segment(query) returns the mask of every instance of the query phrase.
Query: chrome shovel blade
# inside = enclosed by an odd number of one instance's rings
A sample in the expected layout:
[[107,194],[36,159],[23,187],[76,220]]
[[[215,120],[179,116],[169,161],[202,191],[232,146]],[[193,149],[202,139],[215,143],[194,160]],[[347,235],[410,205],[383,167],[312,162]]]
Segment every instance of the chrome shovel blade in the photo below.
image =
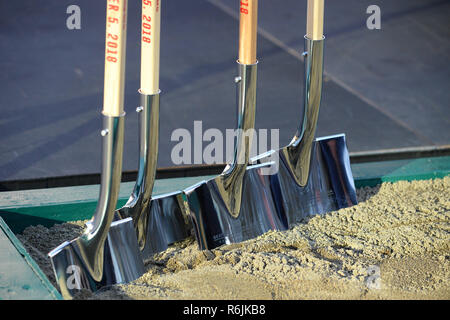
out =
[[[243,195],[240,212],[236,218],[232,216],[224,202],[218,189],[219,178],[202,182],[185,190],[185,201],[192,220],[195,234],[201,250],[212,249],[222,245],[244,241],[261,235],[270,230],[285,230],[313,215],[322,214],[357,204],[356,193],[344,134],[319,138],[313,142],[308,181],[305,186],[300,186],[291,173],[281,152],[279,152],[280,160],[278,166],[273,163],[261,163],[247,167],[246,173],[243,180]],[[266,175],[262,170],[271,171],[269,167],[279,168]]]
[[286,219],[289,227],[309,216],[317,214],[322,214],[357,204],[356,193],[344,134],[334,136],[318,138],[313,142],[311,155],[309,175],[306,186],[300,186],[297,182],[290,170],[283,152],[279,152],[280,160],[277,174],[272,177],[273,184],[272,185],[273,192],[279,192],[278,198],[282,200],[282,210],[286,215]]
[[279,211],[285,209],[279,205],[282,199],[273,198],[279,194],[271,192],[272,176],[263,173],[263,170],[272,164],[261,164],[247,167],[242,182],[242,198],[238,216],[234,216],[229,210],[218,187],[222,182],[220,176],[214,179],[204,181],[185,190],[185,202],[191,217],[195,235],[201,250],[212,249],[221,245],[244,241],[258,236],[270,230],[286,230],[287,224],[284,213]]
[[126,206],[122,208],[117,212],[122,217],[133,217],[133,222],[138,243],[139,249],[142,255],[143,261],[147,260],[157,253],[165,250],[173,243],[184,240],[191,235],[191,224],[189,218],[184,215],[184,211],[180,207],[182,204],[182,196],[181,192],[174,192],[169,194],[164,194],[152,197],[148,207],[144,208],[139,208],[135,206]]
[[[321,100],[323,67],[323,40],[310,40],[305,37],[305,73],[304,118],[290,144],[282,149],[266,153],[252,159],[247,159],[248,146],[242,142],[237,145],[234,162],[218,177],[200,183],[185,190],[185,207],[193,222],[195,233],[200,249],[211,249],[224,244],[239,242],[256,237],[270,230],[284,230],[308,216],[327,212],[356,204],[356,194],[344,135],[314,139]],[[256,66],[240,66],[239,87],[239,111],[238,128],[254,128]],[[245,154],[244,158],[253,166],[236,165],[237,154]]]
[[69,242],[64,243],[50,252],[49,255],[62,296],[66,299],[70,299],[84,288],[93,292],[105,286],[133,281],[142,275],[145,271],[144,265],[138,248],[135,234],[131,218],[123,220],[112,222],[110,227],[108,236],[103,246],[102,254],[103,266],[102,275],[100,279],[95,279],[89,269],[85,262],[83,246],[81,237],[75,239]]
[[48,254],[51,260],[54,272],[64,298],[69,300],[78,290],[85,289],[94,291],[103,286],[131,281],[135,279],[144,273],[144,266],[137,242],[131,219],[113,222],[114,214],[120,186],[122,163],[124,128],[124,114],[118,117],[103,115],[102,144],[102,169],[99,199],[92,219],[88,222],[84,233],[73,241],[63,243]]

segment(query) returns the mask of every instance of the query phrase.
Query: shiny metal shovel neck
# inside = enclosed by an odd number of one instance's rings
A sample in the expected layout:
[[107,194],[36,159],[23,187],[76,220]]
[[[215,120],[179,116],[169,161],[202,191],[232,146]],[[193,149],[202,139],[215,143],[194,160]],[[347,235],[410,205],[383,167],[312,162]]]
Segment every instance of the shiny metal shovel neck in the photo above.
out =
[[104,244],[108,234],[111,223],[113,220],[118,197],[121,179],[123,156],[124,134],[124,125],[125,113],[119,116],[110,116],[103,113],[102,147],[102,167],[99,200],[93,217],[87,224],[86,230],[80,237],[78,241],[80,248],[80,252],[87,268],[91,274],[94,280],[98,281],[102,278],[103,262],[103,252]]
[[142,93],[139,89],[140,97],[140,105],[136,109],[139,119],[139,161],[137,178],[130,198],[122,209],[130,208],[134,206],[139,202],[142,204],[149,202],[151,198],[156,175],[157,161],[159,141],[159,123],[160,101],[160,92],[150,95]]
[[161,90],[154,94],[145,94],[140,91],[140,105],[136,110],[139,116],[139,157],[138,176],[130,198],[125,205],[116,212],[116,219],[122,219],[131,218],[134,226],[134,231],[142,257],[144,261],[150,259],[154,254],[167,249],[170,244],[183,240],[190,235],[191,227],[188,217],[184,216],[182,197],[182,192],[178,191],[159,195],[155,197],[152,195],[156,176],[159,138],[160,96]]
[[324,53],[324,44],[325,36],[320,40],[311,40],[305,36],[305,44],[304,61],[305,69],[304,92],[303,109],[304,107],[303,119],[300,123],[296,133],[287,148],[283,148],[282,151],[285,161],[298,185],[303,187],[307,185],[309,174],[312,148],[315,136],[321,100],[322,91]]
[[273,193],[269,190],[272,178],[263,171],[273,164],[268,163],[248,166],[254,131],[256,104],[257,64],[245,65],[238,62],[239,76],[234,79],[238,85],[237,90],[238,119],[235,152],[232,161],[219,176],[202,182],[185,189],[183,199],[185,212],[191,219],[198,245],[200,250],[212,249],[224,244],[235,243],[250,239],[260,235],[269,230],[286,230],[286,222],[277,207],[278,201],[273,199]]
[[133,195],[138,196],[142,194],[143,198],[147,199],[151,197],[156,175],[158,149],[159,145],[159,125],[160,103],[160,90],[155,94],[150,95],[143,93],[139,89],[140,97],[140,106],[135,110],[139,115],[139,160],[138,175],[135,186],[133,191]]
[[242,64],[237,60],[239,75],[234,79],[237,86],[237,108],[238,112],[237,119],[237,135],[232,163],[226,166],[226,167],[220,176],[216,178],[217,186],[225,204],[231,215],[236,218],[239,214],[242,200],[242,195],[243,179],[249,162],[255,123],[256,109],[257,70],[258,61],[253,64]]
[[140,96],[140,106],[136,109],[139,119],[139,162],[137,178],[131,195],[127,202],[118,212],[119,218],[123,219],[127,217],[132,217],[135,227],[139,246],[141,251],[145,244],[147,225],[146,213],[149,208],[153,190],[156,174],[159,140],[160,90],[155,94],[146,94],[139,90]]

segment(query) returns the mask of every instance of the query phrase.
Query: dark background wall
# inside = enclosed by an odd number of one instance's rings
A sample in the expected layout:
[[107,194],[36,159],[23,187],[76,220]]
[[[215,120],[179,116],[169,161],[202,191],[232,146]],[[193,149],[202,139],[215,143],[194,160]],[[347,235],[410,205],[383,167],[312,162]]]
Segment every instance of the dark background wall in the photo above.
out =
[[[450,105],[449,80],[450,30],[449,25],[450,1],[434,0],[327,0],[325,11],[326,44],[324,89],[317,136],[346,132],[350,151],[358,151],[429,145],[450,144]],[[100,137],[104,60],[105,0],[18,0],[0,2],[0,181],[58,176],[100,172]],[[233,79],[235,75],[238,38],[237,0],[162,0],[161,60],[161,125],[159,167],[172,166],[170,154],[175,142],[170,142],[170,135],[177,127],[192,130],[194,120],[203,120],[203,129],[216,128],[224,131],[235,127],[235,90]],[[259,0],[258,99],[257,128],[280,129],[280,145],[288,144],[301,116],[303,69],[301,58],[305,30],[306,0]],[[138,161],[137,117],[134,111],[138,103],[140,47],[140,1],[129,0],[125,108],[127,112],[124,163],[124,170],[136,170]],[[366,27],[367,7],[376,3],[381,9],[381,30],[370,30]],[[67,30],[67,6],[75,4],[81,8],[81,30]]]

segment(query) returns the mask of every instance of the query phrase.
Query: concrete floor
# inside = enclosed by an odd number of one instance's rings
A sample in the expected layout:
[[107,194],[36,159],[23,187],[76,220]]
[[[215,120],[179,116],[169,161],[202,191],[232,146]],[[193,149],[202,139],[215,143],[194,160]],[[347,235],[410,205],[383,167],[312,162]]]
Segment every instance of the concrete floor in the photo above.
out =
[[[71,0],[20,0],[0,2],[0,181],[100,172],[100,136],[104,58],[105,1]],[[376,3],[381,9],[381,30],[369,30],[366,26],[366,9],[374,1],[362,0],[326,1],[325,18],[326,47],[324,87],[317,136],[346,132],[350,151],[359,151],[416,146],[450,144],[450,100],[449,81],[450,30],[449,26],[450,0],[380,0]],[[162,1],[161,61],[161,116],[159,166],[172,166],[171,151],[177,142],[171,141],[171,134],[177,127],[193,131],[193,121],[202,120],[203,129],[216,128],[224,131],[235,127],[235,87],[233,79],[237,72],[236,63],[238,38],[237,1],[223,0]],[[280,145],[288,144],[301,118],[303,74],[301,55],[305,30],[306,0],[259,0],[258,87],[257,128],[280,129]],[[127,112],[125,141],[124,170],[136,170],[138,162],[137,117],[134,111],[137,106],[140,72],[140,1],[129,1],[125,108]],[[67,30],[66,25],[66,7],[76,3],[81,9],[81,30]]]

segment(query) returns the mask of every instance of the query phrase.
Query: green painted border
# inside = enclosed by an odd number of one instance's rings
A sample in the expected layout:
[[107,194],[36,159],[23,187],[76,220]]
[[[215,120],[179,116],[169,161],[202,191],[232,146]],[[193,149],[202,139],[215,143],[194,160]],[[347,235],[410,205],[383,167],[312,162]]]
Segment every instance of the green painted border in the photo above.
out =
[[[73,221],[90,219],[96,207],[99,190],[99,185],[90,185],[86,186],[81,186],[30,190],[6,192],[0,192],[0,215],[5,221],[15,234],[21,233],[27,226],[41,224],[46,227],[50,227],[57,223],[62,223],[68,221]],[[154,194],[156,195],[184,189],[200,181],[210,178],[214,176],[202,176],[200,177],[190,177],[165,179],[157,180],[154,187]],[[134,182],[121,183],[119,198],[117,205],[118,208],[122,207],[126,202],[133,189]]]
[[420,180],[424,180],[438,178],[442,178],[450,174],[450,156],[445,156],[443,157],[435,157],[399,160],[383,161],[352,164],[352,171],[355,181],[355,187],[359,188],[367,186],[372,187],[383,182],[388,182]]
[[[40,224],[47,227],[68,221],[83,220],[91,218],[96,206],[99,189],[99,185],[80,186],[7,192],[0,192],[0,214],[14,233],[21,233],[27,226]],[[450,156],[435,157],[372,162],[352,164],[351,166],[356,187],[374,186],[384,182],[393,182],[403,180],[422,180],[436,178],[442,178],[450,174]],[[155,195],[183,189],[202,180],[208,179],[214,176],[201,176],[199,177],[187,177],[156,180],[154,191]],[[121,183],[119,199],[117,206],[121,207],[127,200],[132,190],[134,182]]]
[[[40,281],[45,289],[53,299],[58,300],[62,300],[62,297],[58,291],[50,282],[46,276],[42,271],[37,264],[31,257],[23,246],[19,239],[13,233],[8,226],[0,216],[0,230],[6,235],[10,242],[10,244],[14,246],[17,251],[26,263],[30,268],[31,270]],[[37,290],[37,287],[32,289]]]

